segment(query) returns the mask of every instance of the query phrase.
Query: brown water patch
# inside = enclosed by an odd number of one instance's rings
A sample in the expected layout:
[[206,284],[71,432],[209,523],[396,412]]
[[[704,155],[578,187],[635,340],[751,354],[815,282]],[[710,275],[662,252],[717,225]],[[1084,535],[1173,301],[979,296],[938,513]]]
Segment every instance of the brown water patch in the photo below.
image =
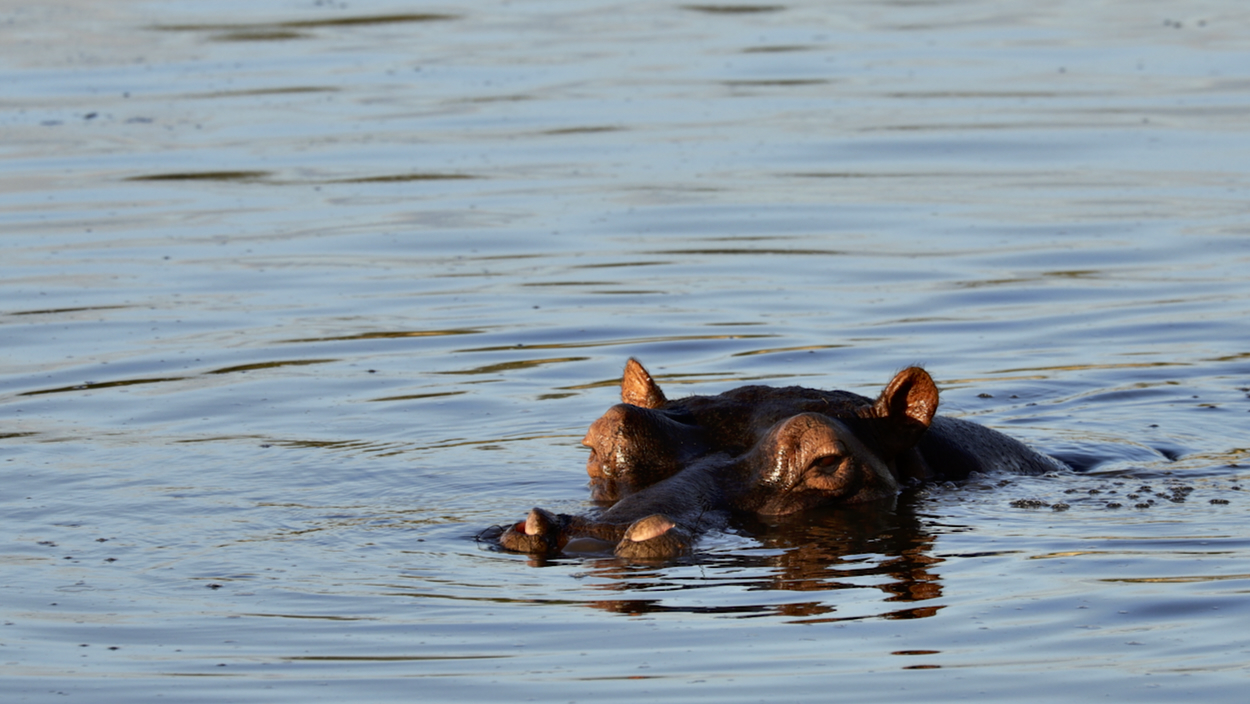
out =
[[490,365],[464,370],[436,372],[441,374],[462,375],[469,375],[490,374],[521,369],[526,369],[538,366],[561,363],[584,361],[588,359],[587,357],[562,357],[508,362]]
[[222,171],[187,172],[178,172],[144,175],[128,177],[124,181],[149,182],[174,181],[211,181],[234,182],[254,182],[266,179],[273,172],[256,170],[224,170]]
[[785,10],[785,6],[777,5],[682,5],[682,9],[701,13],[726,15],[733,14],[756,14],[778,12]]
[[370,402],[386,402],[395,401],[418,400],[454,396],[466,394],[466,391],[450,391],[448,392],[437,392],[418,394],[404,395],[376,398],[367,400]]
[[477,179],[482,177],[468,174],[427,172],[364,177],[328,180],[323,183],[336,184],[390,183],[397,183],[417,181],[455,180],[468,180]]
[[33,396],[74,391],[87,391],[119,387],[180,381],[187,379],[187,377],[161,377],[157,378],[146,378],[114,381],[110,382],[89,382],[77,385],[18,393],[19,396]]
[[[593,341],[534,344],[524,345],[523,349],[532,350],[557,349],[575,349],[672,342],[753,339],[777,337],[772,334],[760,334],[725,334],[687,335],[623,338]],[[457,350],[457,353],[482,352],[515,351],[519,348],[513,344],[506,346],[495,346]]]
[[340,361],[336,359],[314,359],[310,360],[295,360],[257,363],[233,366],[209,371],[208,374],[218,374],[241,373],[258,370],[292,366],[303,366],[330,363]]
[[706,249],[686,249],[664,250],[652,252],[657,255],[769,255],[792,256],[844,256],[846,252],[835,250],[805,249],[759,249],[737,248],[708,248]]
[[852,346],[845,344],[826,344],[822,345],[811,345],[787,347],[769,348],[741,352],[732,354],[731,356],[740,357],[791,352],[808,351],[827,349],[847,348]]
[[320,93],[337,92],[341,89],[335,87],[315,86],[290,86],[288,87],[277,87],[200,93],[188,94],[181,96],[188,99],[211,99],[237,97],[248,97],[274,95]]
[[199,32],[211,34],[214,41],[281,41],[307,38],[311,36],[306,30],[328,28],[438,22],[460,19],[461,15],[436,13],[399,13],[395,14],[371,15],[284,21],[269,23],[218,23],[166,24],[150,25],[149,30],[168,32]]
[[108,305],[104,306],[91,306],[36,310],[26,311],[16,311],[8,314],[15,316],[44,315],[51,315],[69,313],[105,310],[125,309],[131,307],[124,305]]
[[723,81],[722,84],[731,87],[789,87],[813,85],[823,85],[832,82],[827,79],[751,79],[747,80],[735,80]]
[[594,134],[621,131],[625,128],[614,126],[586,126],[584,127],[575,127],[549,130],[541,132],[540,134],[552,136],[580,134]]
[[779,45],[775,46],[769,46],[753,47],[744,49],[742,53],[783,53],[807,51],[813,50],[815,47],[803,45]]
[[432,337],[477,334],[486,332],[482,329],[462,328],[435,330],[385,331],[362,333],[350,335],[292,339],[279,341],[285,343],[335,342],[342,341],[402,338]]

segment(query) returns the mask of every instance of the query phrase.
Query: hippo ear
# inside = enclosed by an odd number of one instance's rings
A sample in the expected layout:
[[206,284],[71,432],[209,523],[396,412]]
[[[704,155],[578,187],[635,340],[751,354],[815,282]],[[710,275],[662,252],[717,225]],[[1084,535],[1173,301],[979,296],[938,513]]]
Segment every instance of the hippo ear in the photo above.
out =
[[640,407],[654,409],[663,406],[667,401],[666,397],[648,372],[637,360],[631,358],[627,361],[624,371],[621,388],[622,402]]
[[898,373],[875,402],[873,409],[876,417],[889,421],[892,426],[891,431],[904,447],[913,445],[930,425],[938,405],[938,390],[930,375],[920,367],[911,367]]

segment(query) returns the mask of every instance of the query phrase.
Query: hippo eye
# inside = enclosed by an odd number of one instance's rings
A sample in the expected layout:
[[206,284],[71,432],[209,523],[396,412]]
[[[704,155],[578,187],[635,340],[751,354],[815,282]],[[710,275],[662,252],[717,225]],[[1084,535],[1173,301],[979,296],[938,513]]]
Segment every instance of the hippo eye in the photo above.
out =
[[819,469],[825,469],[838,466],[840,463],[841,458],[836,455],[824,455],[813,460],[809,465],[809,467]]

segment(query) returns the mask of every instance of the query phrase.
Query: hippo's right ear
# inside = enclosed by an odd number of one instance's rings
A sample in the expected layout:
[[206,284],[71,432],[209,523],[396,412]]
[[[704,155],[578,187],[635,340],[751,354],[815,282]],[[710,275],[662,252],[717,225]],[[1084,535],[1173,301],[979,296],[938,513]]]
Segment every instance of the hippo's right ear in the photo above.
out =
[[667,400],[661,389],[644,367],[636,360],[631,358],[627,361],[624,371],[621,387],[621,398],[624,403],[645,408],[655,409],[664,405]]
[[876,417],[888,420],[893,427],[893,434],[901,447],[908,447],[915,443],[929,426],[938,406],[938,390],[930,375],[920,367],[910,367],[898,373],[875,402],[873,410]]

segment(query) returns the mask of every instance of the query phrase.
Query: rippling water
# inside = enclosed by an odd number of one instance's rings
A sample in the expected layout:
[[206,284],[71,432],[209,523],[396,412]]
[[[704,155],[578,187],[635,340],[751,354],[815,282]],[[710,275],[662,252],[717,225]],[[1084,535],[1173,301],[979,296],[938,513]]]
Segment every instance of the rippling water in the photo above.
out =
[[[1248,673],[1250,451],[1249,108],[1250,14],[1235,2],[1011,2],[708,4],[52,2],[0,10],[0,232],[0,400],[2,669],[13,701],[274,700],[664,700],[1052,700],[1056,696],[1167,701],[1242,701]],[[671,393],[715,393],[749,381],[876,392],[902,365],[923,362],[941,383],[943,412],[978,419],[1067,459],[1082,471],[1045,477],[984,477],[903,495],[893,511],[844,510],[734,527],[679,564],[645,568],[602,559],[537,560],[490,550],[472,537],[537,505],[574,512],[587,506],[581,433],[610,404],[626,357],[644,361]]]

